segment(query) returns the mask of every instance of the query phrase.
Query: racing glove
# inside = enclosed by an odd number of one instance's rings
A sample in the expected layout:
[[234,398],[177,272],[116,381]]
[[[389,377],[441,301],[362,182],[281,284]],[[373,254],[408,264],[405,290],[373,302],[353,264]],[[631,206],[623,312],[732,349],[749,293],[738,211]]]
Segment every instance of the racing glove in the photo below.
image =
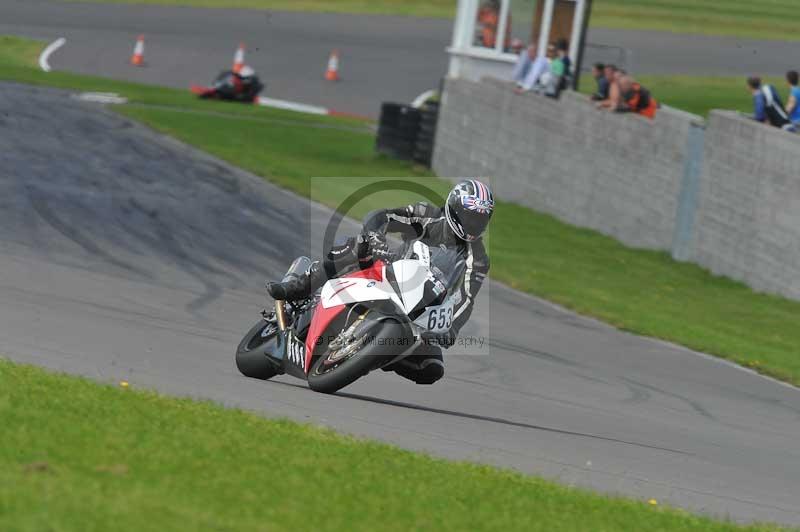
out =
[[387,261],[393,260],[393,254],[390,250],[384,234],[374,231],[370,231],[361,235],[361,239],[366,243],[369,251],[369,258]]

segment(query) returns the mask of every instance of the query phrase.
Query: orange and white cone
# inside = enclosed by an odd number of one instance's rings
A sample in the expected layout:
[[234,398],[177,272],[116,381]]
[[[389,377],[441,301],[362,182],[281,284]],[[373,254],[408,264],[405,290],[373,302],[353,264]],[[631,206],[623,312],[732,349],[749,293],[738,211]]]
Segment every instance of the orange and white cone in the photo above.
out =
[[144,35],[139,35],[136,42],[133,53],[130,60],[131,64],[138,67],[144,66]]
[[339,68],[339,54],[338,50],[333,50],[330,55],[325,76],[326,81],[339,81],[338,66]]
[[240,43],[235,53],[234,58],[232,69],[233,73],[239,73],[241,69],[245,66],[245,43]]

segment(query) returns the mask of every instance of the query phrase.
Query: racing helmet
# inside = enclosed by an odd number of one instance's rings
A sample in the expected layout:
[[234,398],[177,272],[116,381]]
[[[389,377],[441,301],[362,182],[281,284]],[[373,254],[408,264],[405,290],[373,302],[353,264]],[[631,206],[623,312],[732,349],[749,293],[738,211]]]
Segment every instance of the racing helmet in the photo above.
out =
[[254,69],[248,65],[243,65],[239,72],[240,77],[245,78],[252,77],[255,73]]
[[494,201],[491,189],[488,185],[478,179],[466,179],[458,183],[449,193],[444,209],[447,221],[453,232],[461,239],[469,242],[476,240],[482,236],[488,225],[494,209]]

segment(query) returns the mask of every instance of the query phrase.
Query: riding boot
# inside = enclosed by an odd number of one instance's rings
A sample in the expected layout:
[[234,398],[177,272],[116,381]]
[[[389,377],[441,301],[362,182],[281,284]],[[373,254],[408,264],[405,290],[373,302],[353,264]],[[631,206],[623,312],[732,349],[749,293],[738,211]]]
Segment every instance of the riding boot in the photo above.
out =
[[326,275],[324,269],[320,267],[319,263],[315,262],[311,267],[308,272],[284,282],[271,282],[267,283],[267,289],[270,296],[277,300],[284,300],[293,301],[308,298],[315,291],[323,285],[326,279]]
[[416,349],[411,355],[391,365],[384,368],[384,371],[393,371],[399,375],[418,384],[429,385],[434,383],[443,377],[444,373],[444,364],[441,349],[437,346],[427,345],[423,344]]

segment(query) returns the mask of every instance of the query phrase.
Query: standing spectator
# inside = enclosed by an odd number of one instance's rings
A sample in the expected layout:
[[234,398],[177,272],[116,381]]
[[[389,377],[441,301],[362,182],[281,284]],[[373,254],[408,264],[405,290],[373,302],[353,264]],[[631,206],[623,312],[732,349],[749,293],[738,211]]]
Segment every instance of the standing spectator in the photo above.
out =
[[608,99],[609,95],[609,81],[605,73],[605,65],[602,63],[596,63],[592,69],[592,75],[597,84],[597,91],[591,95],[591,101],[602,101]]
[[788,114],[784,108],[777,92],[774,87],[768,84],[764,84],[759,77],[754,76],[747,79],[747,86],[753,96],[754,108],[753,120],[770,125],[788,131],[795,132],[796,128],[789,118]]
[[549,64],[546,57],[538,52],[537,46],[534,43],[528,46],[527,50],[521,53],[518,60],[513,73],[513,78],[517,85],[515,92],[519,93],[536,89],[538,88],[541,82],[542,75],[549,70]]
[[786,111],[789,115],[789,118],[796,127],[800,127],[800,86],[798,86],[799,76],[797,71],[788,71],[786,77],[787,81],[790,86],[790,94],[787,103]]
[[657,101],[652,96],[649,91],[631,77],[624,74],[619,80],[620,102],[614,110],[617,112],[631,112],[636,113],[651,119],[655,118],[658,106]]
[[[477,33],[476,40],[476,45],[490,48],[495,48],[499,26],[501,6],[500,0],[485,0],[481,5],[478,11],[476,29]],[[506,34],[503,41],[503,47],[508,46],[510,39],[511,27],[510,14],[508,14],[505,32]]]

